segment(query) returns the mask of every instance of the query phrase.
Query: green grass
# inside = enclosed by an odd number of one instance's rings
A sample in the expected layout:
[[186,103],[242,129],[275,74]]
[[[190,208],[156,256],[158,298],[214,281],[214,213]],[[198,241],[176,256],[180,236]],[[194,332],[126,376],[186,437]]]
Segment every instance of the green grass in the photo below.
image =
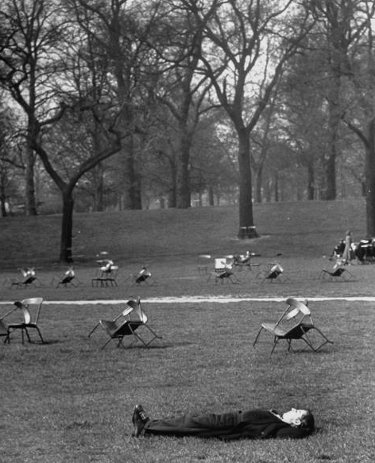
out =
[[[364,236],[363,203],[332,203],[301,203],[255,206],[256,222],[261,238],[245,242],[236,241],[236,210],[231,208],[194,209],[186,211],[149,211],[114,214],[92,214],[75,217],[77,252],[76,272],[82,283],[78,288],[53,288],[49,281],[63,269],[55,264],[59,217],[1,219],[2,302],[41,294],[47,301],[70,300],[70,304],[44,304],[40,325],[47,344],[21,344],[20,337],[15,334],[10,345],[2,345],[0,350],[2,405],[0,424],[0,461],[5,463],[48,462],[250,462],[259,463],[302,462],[372,462],[375,448],[371,433],[375,406],[373,341],[375,334],[373,303],[340,300],[310,302],[316,323],[335,344],[324,347],[320,353],[312,353],[301,343],[296,343],[297,352],[288,354],[282,342],[270,359],[272,340],[264,333],[256,349],[251,346],[261,322],[274,320],[284,308],[284,302],[176,303],[150,302],[152,298],[189,295],[199,296],[268,297],[284,298],[290,295],[310,297],[373,296],[374,265],[352,265],[349,270],[354,276],[350,282],[328,282],[317,279],[321,268],[332,264],[322,255],[327,255],[348,227],[357,239]],[[319,431],[309,438],[299,441],[255,441],[221,442],[213,440],[158,438],[136,440],[130,437],[132,408],[140,402],[153,417],[190,412],[217,412],[256,407],[286,409],[292,406],[312,408]],[[95,299],[106,300],[123,299],[135,294],[140,294],[152,327],[164,337],[148,349],[138,347],[122,350],[110,344],[104,351],[100,350],[106,336],[100,329],[90,339],[86,336],[99,318],[112,318],[120,309],[115,303],[77,305],[73,301]],[[207,251],[217,256],[250,248],[261,254],[254,261],[262,266],[278,257],[290,280],[286,282],[262,283],[256,276],[256,270],[239,272],[240,284],[216,284],[197,273],[196,258],[198,253]],[[95,253],[108,250],[121,266],[118,288],[91,288],[90,281],[95,272]],[[40,288],[10,289],[9,278],[16,277],[16,268],[26,262],[38,266]],[[136,288],[127,278],[144,262],[148,263],[153,274],[152,284]],[[7,306],[0,306],[3,314]]]

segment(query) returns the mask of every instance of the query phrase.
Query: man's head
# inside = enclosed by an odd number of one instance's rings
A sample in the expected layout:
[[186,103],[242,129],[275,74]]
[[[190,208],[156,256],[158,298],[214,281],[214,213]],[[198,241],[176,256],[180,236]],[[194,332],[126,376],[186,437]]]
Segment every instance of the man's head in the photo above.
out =
[[292,426],[301,428],[313,433],[315,426],[314,418],[310,410],[296,409],[292,408],[292,409],[282,415],[282,419],[286,422]]

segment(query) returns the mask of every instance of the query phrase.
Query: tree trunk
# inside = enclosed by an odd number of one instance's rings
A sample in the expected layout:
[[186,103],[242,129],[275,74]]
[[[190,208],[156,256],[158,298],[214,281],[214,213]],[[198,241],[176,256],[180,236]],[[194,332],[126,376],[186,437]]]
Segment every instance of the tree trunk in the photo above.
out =
[[261,203],[262,201],[262,191],[263,171],[263,165],[260,165],[256,170],[256,184],[255,199],[257,203]]
[[104,178],[102,165],[100,162],[93,170],[93,175],[95,180],[94,191],[94,201],[93,210],[98,212],[102,212],[104,209]]
[[6,194],[4,182],[0,180],[0,217],[5,217],[7,216],[6,203]]
[[35,197],[34,167],[35,163],[35,158],[33,149],[30,147],[30,143],[28,141],[26,149],[26,158],[25,181],[25,199],[26,215],[33,216],[37,215],[37,211]]
[[309,163],[307,169],[307,199],[310,200],[314,200],[315,192],[315,175],[314,168],[312,163]]
[[170,173],[170,185],[168,193],[168,208],[176,208],[177,202],[177,169],[175,159],[176,158],[171,156],[169,159]]
[[332,78],[330,85],[328,97],[328,152],[325,158],[326,189],[325,194],[325,200],[335,200],[337,195],[336,176],[336,164],[339,128],[341,120],[340,101],[341,71],[339,57],[336,57],[337,53],[334,52]]
[[176,189],[172,187],[169,191],[168,194],[168,208],[176,208]]
[[373,118],[368,125],[368,135],[367,137],[368,143],[366,147],[366,204],[367,226],[367,236],[370,238],[375,236],[375,119]]
[[209,206],[214,206],[214,190],[212,186],[209,186],[208,191],[208,198]]
[[134,146],[134,140],[132,135],[129,135],[125,145],[123,151],[125,158],[125,172],[126,178],[125,185],[126,183],[125,202],[125,209],[135,210],[138,209],[142,209],[141,199],[141,195],[139,189],[139,179],[137,178],[137,174],[135,165]]
[[325,200],[335,200],[337,195],[336,180],[336,160],[337,154],[336,145],[336,141],[331,140],[329,148],[329,153],[327,159],[325,160],[326,180]]
[[189,167],[190,161],[190,139],[186,131],[181,136],[179,159],[177,165],[177,176],[176,180],[177,184],[177,208],[184,209],[189,208],[191,204],[190,179],[190,171]]
[[275,172],[274,177],[274,200],[275,202],[279,202],[279,177],[278,172]]
[[72,251],[72,241],[73,219],[73,212],[74,204],[73,193],[71,189],[68,189],[62,193],[63,202],[63,206],[62,223],[61,231],[60,254],[60,261],[63,262],[69,263],[73,262]]
[[258,237],[254,223],[253,215],[252,192],[252,183],[250,163],[250,146],[248,134],[246,130],[238,130],[239,148],[238,156],[239,164],[240,187],[239,198],[239,227],[238,238],[241,239],[253,238]]

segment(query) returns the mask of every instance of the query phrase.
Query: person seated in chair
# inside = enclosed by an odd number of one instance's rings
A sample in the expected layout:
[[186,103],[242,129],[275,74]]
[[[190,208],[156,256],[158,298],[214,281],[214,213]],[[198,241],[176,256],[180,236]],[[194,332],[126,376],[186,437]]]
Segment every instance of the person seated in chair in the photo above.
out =
[[254,410],[232,412],[220,414],[188,415],[177,417],[161,419],[151,419],[146,413],[141,405],[136,405],[133,414],[132,420],[134,428],[133,437],[160,435],[180,437],[185,436],[208,438],[218,438],[224,440],[242,439],[291,438],[301,438],[306,437],[313,433],[315,429],[314,417],[309,409],[292,409],[282,414],[274,410],[252,409]]

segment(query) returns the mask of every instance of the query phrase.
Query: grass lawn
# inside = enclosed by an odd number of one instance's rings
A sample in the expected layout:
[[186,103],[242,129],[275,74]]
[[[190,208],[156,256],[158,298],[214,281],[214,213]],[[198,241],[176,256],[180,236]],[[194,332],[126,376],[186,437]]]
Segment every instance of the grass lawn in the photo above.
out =
[[[235,238],[237,229],[236,210],[231,208],[192,209],[187,211],[147,211],[84,215],[75,217],[75,268],[81,284],[77,287],[56,289],[50,281],[65,269],[56,260],[60,216],[1,219],[1,314],[7,310],[7,301],[40,295],[45,298],[40,325],[46,344],[21,344],[19,334],[14,334],[10,345],[0,346],[1,378],[0,463],[125,462],[246,462],[263,463],[332,461],[365,463],[374,461],[375,445],[372,436],[372,419],[375,409],[374,302],[346,301],[347,297],[374,296],[375,265],[351,265],[348,270],[352,275],[350,281],[326,281],[318,278],[321,269],[333,265],[326,257],[349,227],[357,240],[364,237],[364,206],[361,201],[331,203],[289,203],[256,206],[255,211],[259,239],[241,242]],[[279,440],[222,442],[211,440],[165,438],[131,439],[131,415],[135,403],[142,403],[151,416],[159,417],[188,412],[218,412],[257,407],[284,410],[293,407],[310,407],[316,418],[318,433],[301,441]],[[289,296],[301,296],[314,299],[309,303],[315,322],[334,343],[313,354],[301,341],[295,343],[296,353],[288,353],[282,341],[271,358],[272,337],[263,334],[255,350],[251,345],[262,321],[274,321],[284,308],[285,302],[276,302]],[[99,328],[89,340],[88,333],[100,318],[113,318],[122,308],[113,301],[140,294],[151,326],[164,337],[147,349],[137,346],[124,350],[110,343],[104,351],[100,349],[107,338]],[[252,249],[260,255],[253,260],[259,266],[237,273],[239,284],[218,284],[197,272],[197,254],[204,252],[217,256]],[[95,254],[107,250],[119,265],[118,288],[91,288],[91,279],[95,273]],[[17,266],[36,265],[40,287],[12,289],[8,282],[17,276]],[[286,281],[264,282],[255,275],[274,260],[279,260],[285,271]],[[146,262],[153,274],[150,285],[135,286],[128,278]],[[203,302],[191,300],[188,296],[205,298]],[[177,302],[165,301],[168,296]]]

